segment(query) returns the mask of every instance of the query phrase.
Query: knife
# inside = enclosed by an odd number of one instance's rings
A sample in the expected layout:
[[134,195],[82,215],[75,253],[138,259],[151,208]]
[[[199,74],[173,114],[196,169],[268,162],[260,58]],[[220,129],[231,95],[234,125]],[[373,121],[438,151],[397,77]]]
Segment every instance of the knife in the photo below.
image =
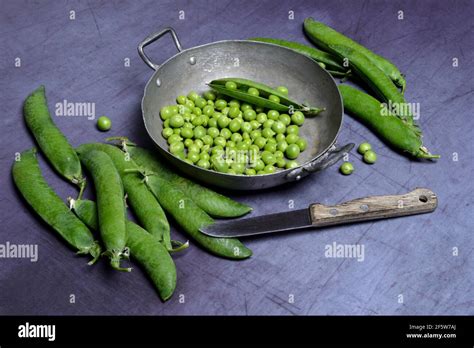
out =
[[313,228],[349,223],[396,217],[433,212],[436,208],[438,202],[436,194],[427,188],[418,188],[408,193],[400,195],[392,195],[374,196],[357,199],[332,206],[325,205],[318,203],[311,204],[307,209],[278,213],[231,221],[217,222],[203,227],[199,230],[204,234],[214,237],[243,237],[268,233],[289,231],[312,227]]

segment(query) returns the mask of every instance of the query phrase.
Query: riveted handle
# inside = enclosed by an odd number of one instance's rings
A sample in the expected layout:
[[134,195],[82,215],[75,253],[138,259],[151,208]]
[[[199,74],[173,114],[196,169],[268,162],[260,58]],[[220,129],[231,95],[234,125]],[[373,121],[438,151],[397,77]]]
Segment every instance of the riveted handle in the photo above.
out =
[[401,195],[394,195],[374,196],[352,200],[338,205],[328,206],[321,204],[312,204],[310,207],[310,214],[312,225],[318,227],[340,224],[380,219],[427,213],[431,212],[435,210],[438,202],[436,194],[430,190],[425,188],[418,188],[408,193]]
[[173,39],[175,45],[178,51],[181,52],[182,48],[181,44],[177,35],[173,28],[169,27],[159,32],[151,34],[139,43],[138,48],[138,52],[143,61],[151,68],[156,71],[160,66],[160,65],[153,63],[149,58],[144,52],[144,47],[156,41],[164,35],[170,33]]

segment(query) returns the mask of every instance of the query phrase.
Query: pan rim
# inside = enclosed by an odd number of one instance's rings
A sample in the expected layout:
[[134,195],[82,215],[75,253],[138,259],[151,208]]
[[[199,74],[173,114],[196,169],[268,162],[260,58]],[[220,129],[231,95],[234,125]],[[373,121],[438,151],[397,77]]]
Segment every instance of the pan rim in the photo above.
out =
[[[288,48],[271,43],[249,40],[236,39],[238,40],[221,40],[203,44],[184,49],[183,49],[167,59],[156,69],[148,80],[144,88],[144,92],[141,101],[142,120],[148,135],[159,148],[167,152],[177,160],[188,166],[191,166],[206,173],[210,173],[232,178],[248,178],[276,176],[284,174],[286,176],[290,173],[296,170],[303,170],[310,165],[328,153],[330,149],[334,147],[341,131],[344,119],[344,110],[342,96],[337,87],[337,83],[332,75],[323,68],[313,59],[305,55]],[[286,50],[303,57],[323,71],[332,81],[336,89],[341,107],[341,116],[339,125],[334,138],[326,148],[316,156],[293,168],[279,170],[273,173],[260,174],[253,176],[238,174],[233,174],[223,173],[209,169],[202,168],[194,164],[191,164],[174,155],[159,145],[148,128],[144,110],[144,102],[147,95],[147,90],[150,84],[154,81],[156,76],[165,65],[172,60],[185,53],[195,50],[219,44],[232,43],[237,43],[249,43],[253,44],[273,47],[273,48]]]

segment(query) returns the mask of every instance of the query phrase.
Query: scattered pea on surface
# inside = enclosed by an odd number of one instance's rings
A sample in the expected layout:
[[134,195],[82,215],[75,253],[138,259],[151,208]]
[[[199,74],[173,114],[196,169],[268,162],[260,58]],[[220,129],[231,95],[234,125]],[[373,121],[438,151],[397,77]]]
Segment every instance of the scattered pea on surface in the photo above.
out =
[[365,162],[368,164],[372,164],[376,162],[377,158],[377,156],[375,152],[371,150],[369,150],[364,153],[363,158],[364,162]]
[[111,126],[111,121],[108,117],[104,116],[102,116],[98,118],[97,123],[97,128],[101,131],[106,131],[110,130]]
[[364,142],[360,144],[357,151],[361,154],[363,155],[366,152],[370,150],[372,150],[372,148],[370,144],[366,142]]
[[339,168],[341,173],[345,175],[349,175],[353,173],[354,169],[353,164],[350,162],[343,162]]

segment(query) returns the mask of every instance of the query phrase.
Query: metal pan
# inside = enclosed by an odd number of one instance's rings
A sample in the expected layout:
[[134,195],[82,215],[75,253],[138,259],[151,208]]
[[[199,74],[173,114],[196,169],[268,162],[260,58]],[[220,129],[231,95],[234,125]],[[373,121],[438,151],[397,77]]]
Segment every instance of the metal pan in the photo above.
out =
[[[142,102],[142,113],[146,130],[157,146],[159,152],[170,162],[190,177],[212,185],[238,190],[254,190],[267,188],[302,179],[309,174],[322,170],[336,163],[354,144],[337,147],[336,142],[343,120],[343,107],[342,100],[335,82],[331,76],[313,60],[292,50],[271,44],[253,41],[235,40],[219,41],[183,50],[175,31],[170,27],[146,37],[138,46],[139,55],[149,67],[155,71],[146,86]],[[271,86],[285,85],[296,100],[310,105],[327,107],[325,111],[313,118],[307,118],[299,133],[308,141],[308,147],[298,158],[300,166],[294,169],[280,170],[272,174],[250,176],[226,174],[204,169],[187,163],[168,152],[168,144],[161,134],[163,125],[159,114],[161,107],[175,103],[175,98],[192,90],[201,93],[208,90],[207,83],[214,79],[225,77],[240,77],[258,81]],[[179,52],[161,65],[153,63],[144,52],[144,47],[159,39],[166,33],[170,33]]]

